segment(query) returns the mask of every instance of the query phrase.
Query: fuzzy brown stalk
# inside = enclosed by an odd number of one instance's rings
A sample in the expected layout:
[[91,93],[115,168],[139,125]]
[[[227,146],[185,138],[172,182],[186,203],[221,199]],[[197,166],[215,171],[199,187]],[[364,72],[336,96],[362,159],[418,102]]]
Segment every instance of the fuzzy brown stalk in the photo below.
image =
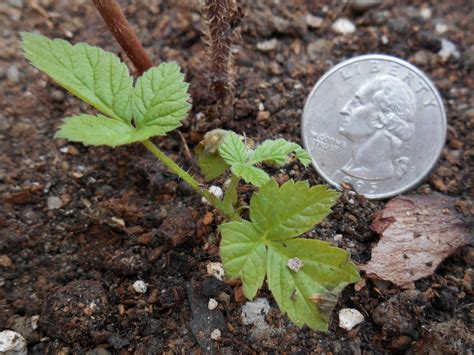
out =
[[135,67],[139,76],[154,65],[150,57],[141,44],[134,31],[126,19],[122,10],[116,0],[92,0],[92,2],[96,8],[111,32]]
[[237,5],[236,0],[201,0],[201,11],[203,16],[205,41],[208,46],[208,60],[210,86],[218,102],[225,103],[230,97],[233,90],[233,59],[231,51],[231,46],[236,35],[235,31],[242,16],[241,8]]

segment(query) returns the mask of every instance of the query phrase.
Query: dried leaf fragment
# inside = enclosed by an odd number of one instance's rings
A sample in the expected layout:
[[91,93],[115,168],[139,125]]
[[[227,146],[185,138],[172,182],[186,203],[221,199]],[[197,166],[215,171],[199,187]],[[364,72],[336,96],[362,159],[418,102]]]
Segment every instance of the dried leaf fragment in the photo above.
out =
[[455,210],[455,199],[441,194],[434,194],[430,195],[417,195],[406,197],[397,197],[388,202],[383,211],[377,214],[371,228],[382,235],[379,242],[372,250],[372,257],[370,261],[364,268],[368,277],[390,281],[398,286],[402,286],[432,274],[442,261],[460,247],[469,243],[469,230],[472,226],[472,220],[462,219]]

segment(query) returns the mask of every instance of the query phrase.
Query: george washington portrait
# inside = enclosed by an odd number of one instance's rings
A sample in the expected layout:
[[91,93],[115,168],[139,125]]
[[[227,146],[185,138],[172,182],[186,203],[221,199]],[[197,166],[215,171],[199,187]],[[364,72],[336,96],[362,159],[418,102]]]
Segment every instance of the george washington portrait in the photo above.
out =
[[363,84],[343,107],[340,112],[341,118],[338,132],[350,142],[349,147],[351,153],[349,161],[343,166],[342,171],[353,177],[373,181],[380,181],[403,176],[407,170],[409,158],[401,156],[400,148],[410,140],[414,133],[414,125],[413,121],[416,108],[415,96],[409,86],[403,80],[383,74]]

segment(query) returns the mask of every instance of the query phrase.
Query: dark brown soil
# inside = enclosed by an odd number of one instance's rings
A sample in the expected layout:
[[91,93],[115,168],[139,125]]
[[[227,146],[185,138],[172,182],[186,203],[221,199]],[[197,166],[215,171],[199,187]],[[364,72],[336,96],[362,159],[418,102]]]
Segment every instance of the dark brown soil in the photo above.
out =
[[[397,352],[454,354],[467,352],[473,345],[472,277],[473,249],[467,246],[443,262],[433,276],[417,281],[414,290],[402,290],[388,283],[368,281],[364,287],[348,287],[340,299],[327,334],[296,328],[282,316],[266,288],[258,296],[268,298],[272,307],[267,319],[275,331],[252,338],[251,326],[242,325],[240,317],[243,300],[238,285],[229,285],[206,276],[206,263],[219,260],[216,226],[220,218],[194,193],[156,162],[141,146],[113,149],[85,147],[52,138],[63,117],[91,110],[25,63],[20,50],[18,31],[37,31],[51,37],[69,38],[74,42],[84,41],[118,53],[119,49],[88,1],[12,0],[0,3],[0,276],[0,329],[16,329],[27,339],[31,354],[132,354],[185,353],[241,353],[264,352],[353,354]],[[317,79],[332,65],[357,54],[386,53],[412,61],[432,78],[445,100],[449,126],[448,139],[440,161],[431,176],[414,193],[428,193],[435,190],[455,197],[458,210],[467,216],[471,213],[474,110],[474,34],[472,2],[457,0],[426,3],[387,0],[381,5],[357,15],[341,2],[285,1],[243,1],[246,15],[241,24],[242,39],[239,51],[235,54],[236,99],[224,112],[215,112],[205,73],[205,48],[201,40],[198,1],[134,0],[124,3],[127,16],[156,62],[176,59],[188,76],[194,107],[180,132],[192,148],[209,129],[222,126],[243,132],[257,141],[280,136],[300,143],[300,118],[305,99]],[[313,237],[328,240],[351,252],[356,263],[366,263],[377,236],[370,228],[374,211],[383,208],[385,201],[372,202],[346,191],[330,216],[311,233]],[[207,325],[198,318],[205,314],[210,296],[220,301],[212,322],[221,326],[222,338],[216,342],[199,336],[199,329]],[[342,307],[356,308],[366,316],[363,324],[348,332],[338,327],[337,312]],[[181,138],[176,132],[156,142],[183,166],[188,167]],[[309,178],[312,183],[324,182],[311,168],[307,172],[297,164],[274,172],[279,180]],[[358,26],[355,34],[339,36],[330,29],[334,20],[345,15]],[[460,55],[443,62],[437,54],[443,37],[455,43]],[[304,17],[309,13],[324,18],[321,28],[309,28]],[[274,38],[278,40],[276,48],[268,52],[257,51],[257,43]],[[146,294],[136,294],[131,284],[142,279],[149,285]],[[307,48],[318,39],[328,40],[320,54]],[[448,32],[441,35],[434,30],[437,22],[448,24]],[[433,11],[431,17],[423,20],[419,10],[426,5]],[[40,316],[37,330],[32,328],[31,317]],[[258,113],[261,101],[264,113]]]

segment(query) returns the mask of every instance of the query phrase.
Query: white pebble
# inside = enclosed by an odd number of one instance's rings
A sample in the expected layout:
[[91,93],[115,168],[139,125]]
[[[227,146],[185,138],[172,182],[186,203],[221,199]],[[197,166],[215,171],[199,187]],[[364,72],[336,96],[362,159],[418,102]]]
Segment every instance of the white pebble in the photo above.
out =
[[142,294],[146,293],[147,289],[147,286],[145,282],[141,280],[138,280],[134,282],[132,286],[135,291],[136,292]]
[[208,304],[208,309],[212,311],[213,310],[217,308],[218,304],[218,303],[214,298],[210,298]]
[[358,310],[354,309],[346,308],[344,308],[339,311],[339,326],[344,329],[348,331],[352,329],[357,325],[363,322],[364,321],[364,317]]
[[220,339],[221,337],[221,331],[218,329],[214,329],[211,333],[210,335],[211,339],[216,341]]
[[264,105],[262,102],[259,102],[258,105],[258,109],[259,111],[263,111],[265,110],[265,106]]
[[273,50],[276,49],[278,42],[276,38],[270,40],[257,43],[257,49],[263,52],[268,52]]
[[11,330],[5,330],[0,333],[0,354],[13,355],[27,355],[27,343],[21,334],[18,333]]
[[211,263],[207,264],[207,273],[212,276],[219,280],[223,281],[225,274],[224,269],[221,263],[219,262],[209,262]]
[[342,241],[343,236],[341,235],[343,234],[336,234],[334,237],[334,241],[337,242]]
[[351,9],[362,12],[370,9],[379,5],[384,1],[381,0],[351,0],[349,4],[351,8]]
[[49,210],[57,209],[61,208],[62,204],[62,202],[60,198],[56,196],[49,196],[47,200],[47,206]]
[[291,270],[295,272],[298,272],[304,264],[303,263],[298,257],[293,257],[295,258],[290,258],[287,263],[287,267]]
[[457,59],[460,55],[459,51],[457,49],[456,45],[452,42],[446,39],[442,39],[441,42],[441,49],[438,53],[438,54],[444,62],[450,58],[452,56]]
[[356,28],[356,27],[349,19],[345,18],[339,18],[333,23],[331,27],[334,32],[341,34],[349,34],[355,32]]
[[432,11],[431,8],[427,7],[424,7],[420,9],[420,14],[421,18],[425,19],[426,20],[430,19],[432,15]]
[[38,328],[38,324],[40,319],[40,316],[39,315],[35,315],[31,317],[31,326],[33,330],[36,330]]
[[447,32],[449,28],[448,25],[447,25],[443,23],[437,23],[435,26],[435,31],[436,33],[441,35]]
[[[224,194],[223,190],[219,186],[213,185],[211,185],[208,190],[211,194],[213,194],[216,198],[220,199],[222,198]],[[210,204],[208,200],[207,199],[203,197],[201,201],[205,204]]]
[[18,69],[14,64],[7,69],[7,79],[14,83],[18,83],[19,81],[19,71]]
[[389,43],[389,41],[387,37],[388,36],[382,35],[381,38],[381,42],[385,45]]

